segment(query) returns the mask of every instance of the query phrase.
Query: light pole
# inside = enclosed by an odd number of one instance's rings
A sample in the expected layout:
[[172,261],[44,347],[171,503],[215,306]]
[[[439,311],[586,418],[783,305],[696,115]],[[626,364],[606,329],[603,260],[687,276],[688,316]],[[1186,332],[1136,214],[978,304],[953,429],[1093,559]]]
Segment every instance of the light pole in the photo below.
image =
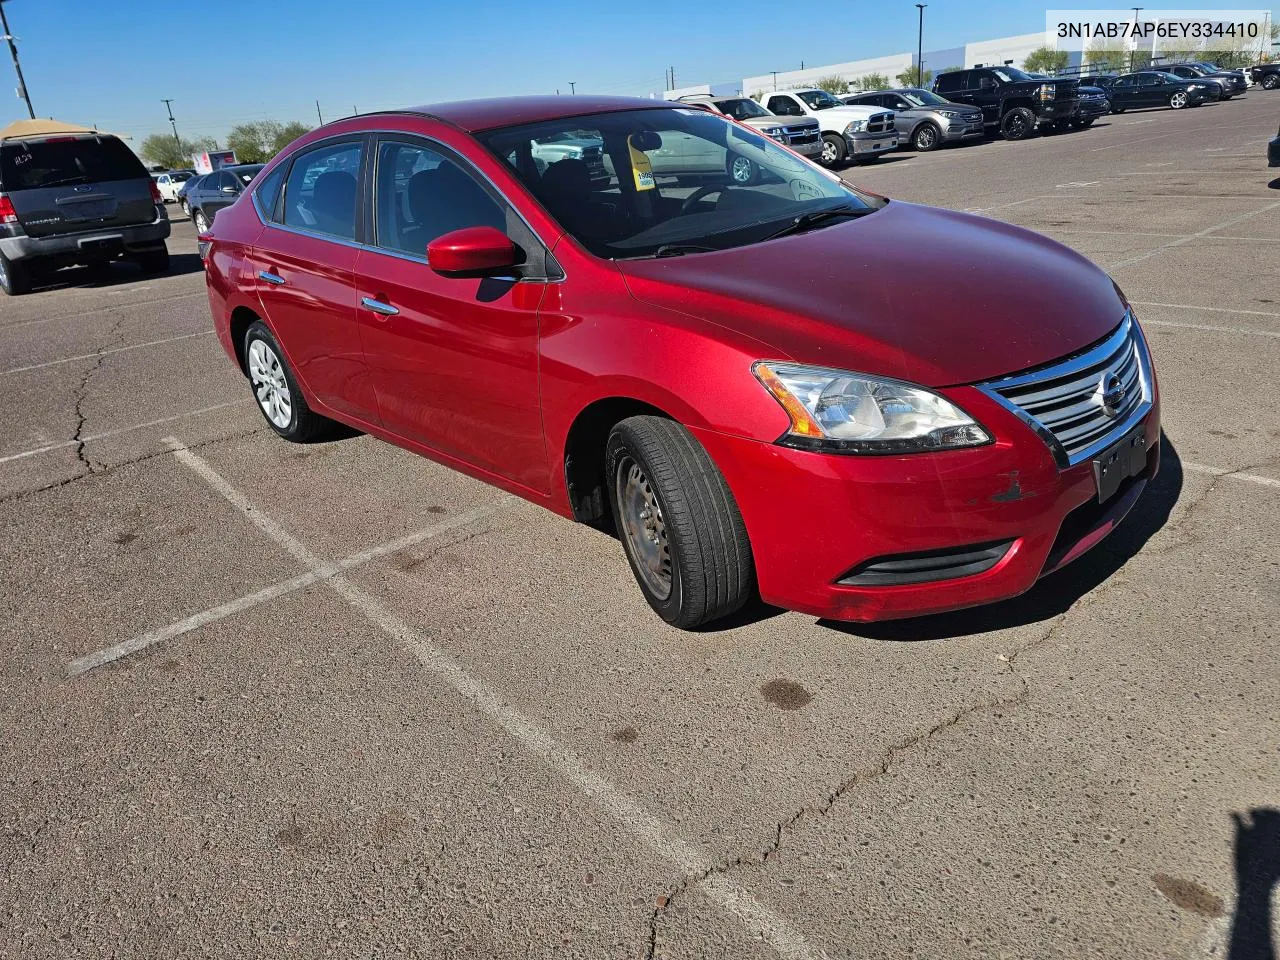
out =
[[773,90],[776,91],[777,89],[777,71],[771,71],[773,79]]
[[8,0],[0,0],[0,27],[3,33],[3,39],[7,41],[11,55],[18,82],[18,93],[25,101],[31,119],[35,119],[35,114],[21,68],[17,48],[15,42],[16,38],[11,34],[4,9],[4,4]]
[[576,94],[576,82],[570,82],[569,84],[571,88],[571,95]]
[[1129,72],[1132,73],[1135,69],[1137,46],[1138,42],[1137,33],[1138,15],[1143,8],[1135,6],[1131,8],[1134,12],[1134,27],[1133,46],[1131,50]]
[[917,3],[915,5],[919,11],[918,44],[917,67],[917,87],[923,87],[923,65],[922,48],[923,20],[924,10],[927,4]]
[[176,121],[172,113],[171,104],[173,99],[162,99],[167,108],[170,121],[172,126],[175,143],[181,153],[182,145],[176,127]]

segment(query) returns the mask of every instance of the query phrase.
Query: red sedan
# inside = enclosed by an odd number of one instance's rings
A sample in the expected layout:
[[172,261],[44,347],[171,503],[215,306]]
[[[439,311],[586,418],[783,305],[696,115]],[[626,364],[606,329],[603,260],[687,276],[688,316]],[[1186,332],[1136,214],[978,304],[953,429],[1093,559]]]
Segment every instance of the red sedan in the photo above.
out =
[[[1124,516],[1159,467],[1158,385],[1144,338],[1123,295],[1103,271],[1063,245],[1008,224],[878,197],[851,187],[755,132],[707,111],[627,98],[562,97],[453,103],[341,120],[307,134],[279,156],[201,238],[215,328],[274,430],[289,441],[312,440],[336,420],[430,457],[578,521],[616,529],[645,598],[668,623],[690,628],[736,611],[756,589],[764,601],[823,617],[868,620],[938,612],[1013,597],[1099,542]],[[744,185],[728,173],[745,156],[757,176]]]

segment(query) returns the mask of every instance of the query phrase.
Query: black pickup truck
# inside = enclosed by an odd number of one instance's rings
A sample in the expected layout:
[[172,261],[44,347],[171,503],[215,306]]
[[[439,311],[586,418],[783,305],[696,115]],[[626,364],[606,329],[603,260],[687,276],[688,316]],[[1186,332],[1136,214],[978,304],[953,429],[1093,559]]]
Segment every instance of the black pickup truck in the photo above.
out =
[[934,77],[932,91],[952,101],[977,106],[983,111],[985,126],[998,128],[1007,140],[1020,140],[1030,136],[1038,126],[1052,126],[1058,129],[1068,129],[1079,111],[1079,83],[1073,79],[1037,79],[1014,67],[1000,66],[947,72]]
[[1258,64],[1249,68],[1253,82],[1268,90],[1274,90],[1280,87],[1280,62]]

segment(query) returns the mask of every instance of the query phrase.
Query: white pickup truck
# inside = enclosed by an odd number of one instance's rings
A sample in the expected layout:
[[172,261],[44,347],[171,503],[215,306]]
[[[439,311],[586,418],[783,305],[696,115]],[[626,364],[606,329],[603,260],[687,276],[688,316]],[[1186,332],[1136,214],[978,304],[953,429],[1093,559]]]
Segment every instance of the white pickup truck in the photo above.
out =
[[810,116],[818,121],[823,135],[823,148],[818,160],[824,167],[836,167],[848,160],[855,162],[895,149],[898,143],[892,111],[863,106],[848,106],[828,92],[817,88],[763,93],[758,100],[772,113],[785,117]]

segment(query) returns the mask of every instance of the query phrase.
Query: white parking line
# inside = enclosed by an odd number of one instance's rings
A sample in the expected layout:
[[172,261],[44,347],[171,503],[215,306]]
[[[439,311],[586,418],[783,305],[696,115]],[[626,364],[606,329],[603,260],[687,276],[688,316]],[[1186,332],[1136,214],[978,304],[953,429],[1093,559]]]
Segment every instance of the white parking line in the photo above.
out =
[[[507,704],[485,680],[475,677],[376,598],[337,573],[323,581],[356,610],[415,656],[418,661],[531,753],[547,763],[631,835],[686,876],[701,876],[713,866],[710,859],[607,779],[593,771],[538,724]],[[701,880],[702,891],[723,910],[771,945],[781,956],[798,960],[816,960],[826,954],[816,949],[783,918],[718,873]],[[257,509],[204,460],[184,447],[175,437],[165,438],[180,462],[203,479],[261,531],[316,574],[327,569],[324,562],[272,519]]]
[[303,574],[283,581],[122,642],[75,659],[67,665],[67,676],[74,677],[146,649],[156,644],[184,635],[209,624],[295,592],[316,583],[379,558],[414,546],[496,513],[509,498],[505,498],[492,506],[470,510],[419,531],[355,553],[339,561],[326,563]]
[[1147,302],[1133,300],[1132,305],[1224,313],[1251,315],[1280,318],[1280,312],[1272,312],[1232,308],[1223,308],[1185,304],[1175,304],[1160,302]]
[[1187,244],[1197,239],[1202,238],[1216,230],[1228,228],[1266,212],[1280,207],[1280,201],[1276,201],[1256,210],[1242,214],[1204,229],[1195,233],[1161,245],[1147,252],[1110,265],[1108,271],[1131,265],[1145,260],[1169,249]]
[[6,456],[0,457],[0,464],[27,458],[57,450],[75,446],[79,443],[88,443],[118,436],[155,426],[205,414],[232,407],[253,402],[252,398],[245,398],[198,409],[133,425],[86,436],[78,440],[69,440],[57,442]]
[[82,360],[96,359],[97,357],[109,355],[171,343],[192,338],[213,335],[213,330],[204,331],[107,349],[94,353],[79,355],[27,366],[0,371],[0,376],[22,373],[46,368]]
[[1155,326],[1181,328],[1212,332],[1218,332],[1259,336],[1280,339],[1280,331],[1260,330],[1259,329],[1186,323],[1148,319],[1143,319],[1140,323],[1144,326]]
[[1248,482],[1267,487],[1280,488],[1280,480],[1257,474],[1245,472],[1237,472],[1198,463],[1182,460],[1180,462],[1183,469],[1196,473],[1217,477],[1221,477]]

